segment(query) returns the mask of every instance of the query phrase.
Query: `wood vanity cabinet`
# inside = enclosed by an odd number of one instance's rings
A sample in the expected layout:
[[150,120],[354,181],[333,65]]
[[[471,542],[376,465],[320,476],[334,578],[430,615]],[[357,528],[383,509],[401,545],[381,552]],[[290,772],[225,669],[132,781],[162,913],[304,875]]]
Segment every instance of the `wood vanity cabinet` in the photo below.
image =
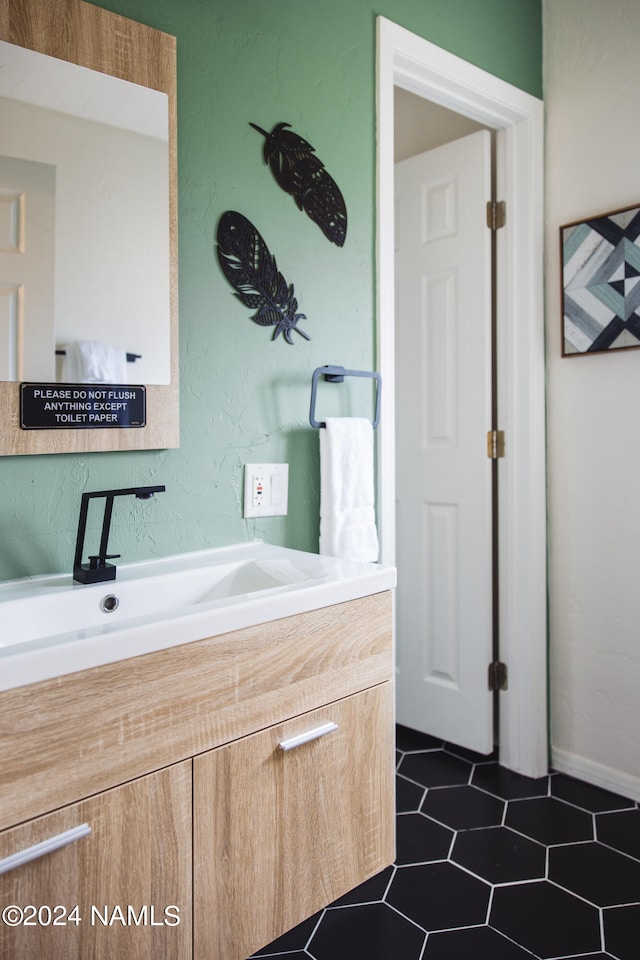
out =
[[[393,708],[390,682],[194,758],[194,871],[197,893],[194,904],[194,954],[196,959],[242,960],[383,868],[393,859],[392,779],[389,775],[389,759],[393,746]],[[334,722],[338,728],[286,751],[280,743]]]
[[92,834],[0,876],[0,910],[8,906],[51,908],[32,915],[33,926],[0,924],[0,960],[189,960],[241,960],[394,861],[393,717],[390,594],[383,593],[0,693],[0,859],[86,822]]
[[[159,957],[181,960],[191,954],[191,762],[186,761],[0,833],[0,858],[21,851],[86,823],[92,833],[0,876],[0,909],[9,911],[0,923],[0,957],[4,960],[108,960],[155,960]],[[11,928],[15,917],[10,905],[22,908],[24,923]]]

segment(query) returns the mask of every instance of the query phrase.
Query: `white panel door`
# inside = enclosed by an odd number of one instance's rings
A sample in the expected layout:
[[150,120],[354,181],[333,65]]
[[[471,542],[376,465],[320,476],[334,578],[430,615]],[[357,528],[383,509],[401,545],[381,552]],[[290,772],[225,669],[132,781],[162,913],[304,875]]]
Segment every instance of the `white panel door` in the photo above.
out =
[[487,457],[486,436],[491,427],[491,235],[486,223],[486,204],[491,194],[491,144],[489,131],[482,131],[396,164],[396,305],[397,621],[397,722],[483,753],[493,749],[493,706],[487,678],[492,654],[492,561],[491,462]]
[[54,316],[55,194],[55,167],[49,164],[1,156],[0,161],[0,380],[21,380],[52,381],[56,380]]

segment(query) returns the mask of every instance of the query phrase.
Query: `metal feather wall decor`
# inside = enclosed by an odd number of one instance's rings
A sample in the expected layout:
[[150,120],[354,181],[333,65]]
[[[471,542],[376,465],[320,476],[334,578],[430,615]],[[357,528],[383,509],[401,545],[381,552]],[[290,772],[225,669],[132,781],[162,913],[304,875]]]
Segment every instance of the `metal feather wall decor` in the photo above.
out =
[[309,143],[289,128],[291,124],[280,122],[269,133],[253,123],[249,125],[265,137],[263,153],[265,163],[269,166],[279,186],[293,197],[299,209],[304,211],[320,228],[328,239],[340,247],[344,245],[347,228],[347,213],[344,199],[338,187]]
[[305,315],[297,312],[298,306],[293,284],[288,284],[278,269],[276,261],[259,232],[251,222],[240,213],[228,210],[221,216],[217,231],[217,255],[220,266],[226,278],[235,289],[235,295],[243,305],[255,311],[251,319],[260,325],[275,327],[272,339],[276,339],[282,333],[287,343],[293,344],[292,333],[296,332],[306,340],[310,340],[309,336],[297,326],[299,319],[306,319]]

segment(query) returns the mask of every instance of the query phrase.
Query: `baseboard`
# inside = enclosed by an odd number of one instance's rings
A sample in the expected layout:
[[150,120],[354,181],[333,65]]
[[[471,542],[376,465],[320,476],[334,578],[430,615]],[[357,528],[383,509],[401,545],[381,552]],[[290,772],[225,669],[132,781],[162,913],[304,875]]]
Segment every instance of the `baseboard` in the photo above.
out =
[[640,801],[640,777],[633,776],[587,759],[556,748],[551,749],[551,764],[553,769],[584,781],[634,801]]

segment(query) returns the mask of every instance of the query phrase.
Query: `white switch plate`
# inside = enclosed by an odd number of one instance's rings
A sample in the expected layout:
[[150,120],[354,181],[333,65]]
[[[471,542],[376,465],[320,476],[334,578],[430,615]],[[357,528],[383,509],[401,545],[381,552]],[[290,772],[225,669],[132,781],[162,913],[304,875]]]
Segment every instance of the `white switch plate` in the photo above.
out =
[[288,464],[284,463],[277,464],[245,464],[244,493],[244,518],[263,516],[283,516],[287,514],[288,489]]

